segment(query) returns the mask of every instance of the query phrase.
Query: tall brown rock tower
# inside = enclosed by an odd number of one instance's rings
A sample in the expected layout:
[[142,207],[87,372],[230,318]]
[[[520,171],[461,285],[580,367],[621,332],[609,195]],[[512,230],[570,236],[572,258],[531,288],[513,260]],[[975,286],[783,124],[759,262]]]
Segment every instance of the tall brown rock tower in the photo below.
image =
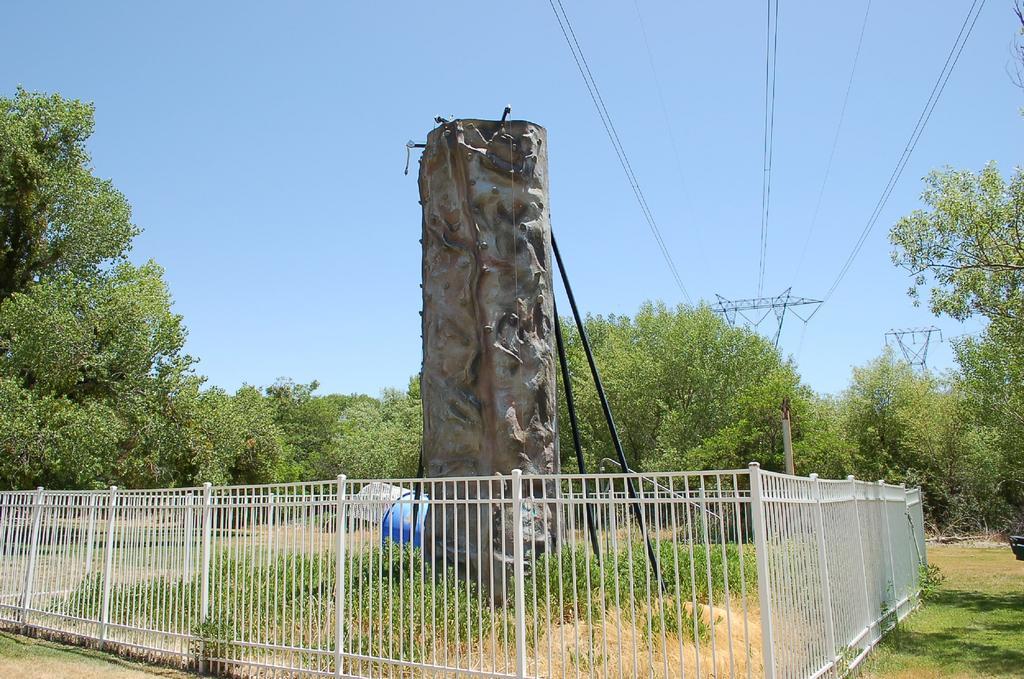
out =
[[[420,165],[419,186],[423,217],[423,365],[421,383],[424,425],[423,453],[426,477],[454,477],[508,474],[515,468],[527,473],[556,474],[559,463],[556,432],[556,391],[550,219],[547,204],[548,187],[546,129],[525,121],[464,120],[443,123],[429,134]],[[524,521],[524,538],[534,550],[548,548],[553,524],[547,507],[531,506],[523,517],[492,517],[488,520],[455,511],[432,512],[428,540],[457,563],[486,569],[486,564],[475,564],[480,545],[473,544],[478,522],[500,562],[509,543],[507,526],[514,520]],[[471,540],[442,545],[438,534],[442,520],[450,529],[470,526]],[[461,497],[476,493],[477,484],[451,484],[451,492]],[[501,490],[482,483],[480,494],[495,494]]]

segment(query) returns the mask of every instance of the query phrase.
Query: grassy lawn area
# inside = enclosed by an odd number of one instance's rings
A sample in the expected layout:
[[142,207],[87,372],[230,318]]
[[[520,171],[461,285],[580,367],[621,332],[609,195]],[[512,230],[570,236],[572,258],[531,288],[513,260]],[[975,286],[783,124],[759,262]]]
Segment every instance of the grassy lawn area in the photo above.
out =
[[[872,679],[899,679],[1024,677],[1024,562],[1015,561],[1007,547],[989,548],[938,545],[929,547],[929,560],[941,568],[946,578],[941,588],[924,607],[912,615],[880,645],[866,663],[860,676]],[[130,679],[165,677],[184,679],[195,675],[124,661],[108,654],[0,633],[0,677],[23,677],[27,679],[49,679],[55,677]]]
[[85,679],[151,679],[155,677],[182,679],[194,679],[194,675],[122,660],[112,655],[82,648],[58,645],[53,643],[0,632],[0,677],[26,679],[80,678]]
[[925,606],[913,614],[887,639],[881,643],[867,663],[861,676],[873,678],[924,679],[935,678],[976,679],[998,677],[1024,677],[1024,562],[1015,561],[1009,547],[991,548],[930,545],[928,552],[929,562],[940,566],[946,579],[941,588]]

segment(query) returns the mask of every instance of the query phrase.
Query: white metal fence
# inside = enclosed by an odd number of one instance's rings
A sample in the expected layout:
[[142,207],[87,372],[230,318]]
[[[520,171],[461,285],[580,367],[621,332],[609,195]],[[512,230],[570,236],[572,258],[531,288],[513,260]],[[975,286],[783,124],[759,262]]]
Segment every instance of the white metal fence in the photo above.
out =
[[457,677],[814,677],[841,675],[861,660],[886,630],[915,606],[924,547],[920,492],[886,484],[793,477],[762,471],[755,463],[745,470],[663,474],[522,475],[453,479],[330,482],[134,491],[38,491],[0,493],[0,624],[64,640],[95,643],[122,653],[239,676]]

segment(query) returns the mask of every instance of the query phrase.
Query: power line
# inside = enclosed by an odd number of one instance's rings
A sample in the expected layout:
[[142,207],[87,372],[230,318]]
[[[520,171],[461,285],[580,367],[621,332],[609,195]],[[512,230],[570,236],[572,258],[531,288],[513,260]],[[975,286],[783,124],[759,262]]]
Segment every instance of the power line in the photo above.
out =
[[778,0],[767,0],[767,27],[765,81],[765,106],[763,164],[762,199],[761,232],[758,283],[758,295],[762,294],[765,273],[768,235],[768,225],[770,204],[775,102],[778,25]]
[[622,143],[616,130],[568,16],[560,0],[548,0],[580,73],[583,78],[589,94],[628,180],[646,221],[658,245],[662,255],[676,283],[687,302],[693,303],[684,285],[637,178],[633,171]]
[[[824,298],[822,305],[829,300],[849,270],[879,218],[889,198],[904,170],[915,148],[955,66],[972,32],[986,0],[974,0],[970,8],[936,82],[901,155],[878,201],[858,239]],[[820,305],[814,313],[821,309]]]
[[842,104],[838,121],[832,143],[831,149],[808,230],[794,275],[794,281],[799,276],[819,215],[825,189],[828,182],[843,124],[851,90],[859,59],[871,7],[871,0],[868,0],[863,19],[847,86]]

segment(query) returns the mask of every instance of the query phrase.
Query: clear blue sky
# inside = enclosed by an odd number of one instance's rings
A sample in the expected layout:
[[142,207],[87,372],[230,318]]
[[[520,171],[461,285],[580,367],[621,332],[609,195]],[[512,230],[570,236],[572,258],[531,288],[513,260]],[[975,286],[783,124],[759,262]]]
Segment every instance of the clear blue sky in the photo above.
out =
[[[630,314],[645,300],[682,301],[613,154],[547,2],[173,2],[6,2],[0,73],[8,97],[18,85],[96,102],[98,127],[90,146],[98,175],[111,178],[133,204],[135,221],[143,228],[132,259],[159,261],[190,332],[187,348],[215,386],[267,385],[280,376],[321,381],[324,391],[376,393],[385,386],[404,386],[420,365],[420,219],[414,170],[402,176],[406,140],[423,140],[436,115],[495,118],[509,102],[516,116],[545,125],[549,132],[553,223],[585,312]],[[760,229],[765,10],[762,3],[639,2],[666,107],[663,112],[634,2],[563,1],[687,289],[696,298],[753,296],[756,290]],[[866,4],[780,1],[774,167],[765,292],[823,295],[872,210],[946,58],[969,2],[874,1],[830,180],[804,266],[795,271],[820,188]],[[897,217],[919,206],[920,178],[942,164],[977,169],[993,159],[1008,173],[1022,157],[1024,95],[1007,75],[1016,28],[1010,0],[989,0],[935,113],[881,219],[844,283],[802,334],[798,321],[787,326],[782,343],[812,387],[827,393],[844,388],[851,368],[879,353],[887,328],[938,323],[950,336],[966,331],[950,320],[936,320],[906,298],[907,276],[890,264],[887,230]],[[951,365],[948,344],[931,350],[934,367]]]

